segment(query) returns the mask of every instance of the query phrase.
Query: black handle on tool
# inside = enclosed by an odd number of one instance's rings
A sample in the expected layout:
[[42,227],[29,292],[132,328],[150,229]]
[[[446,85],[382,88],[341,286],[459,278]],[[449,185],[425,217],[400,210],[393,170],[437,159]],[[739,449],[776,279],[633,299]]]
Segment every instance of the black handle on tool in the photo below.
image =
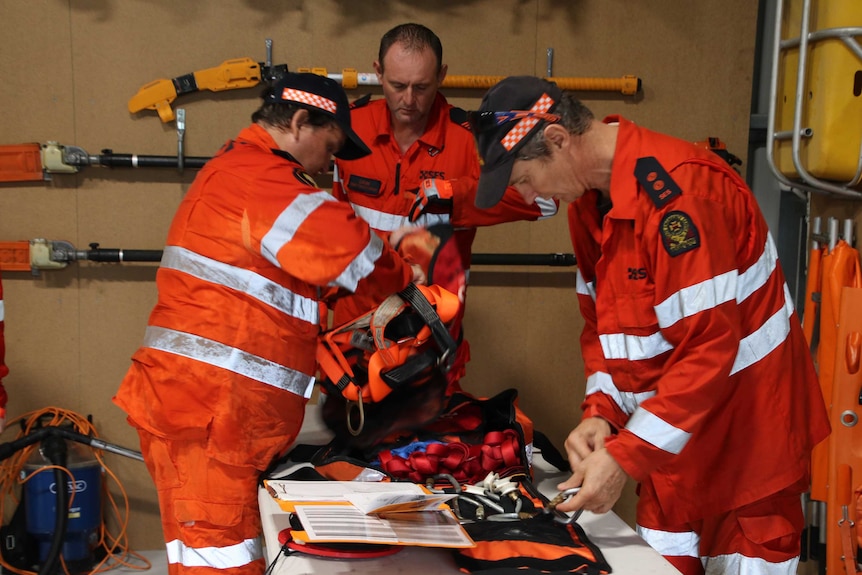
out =
[[[525,266],[543,266],[564,267],[577,265],[574,254],[555,253],[547,254],[487,253],[474,253],[471,257],[471,265]],[[159,250],[145,250],[110,248],[98,248],[99,243],[90,243],[91,249],[86,252],[86,259],[91,261],[104,262],[160,262],[163,252]]]
[[[181,166],[179,156],[148,155],[126,154],[115,154],[109,149],[105,149],[97,157],[99,165],[107,167],[153,167],[176,168]],[[188,157],[184,156],[182,159],[182,166],[188,168],[201,168],[211,158],[205,157]]]
[[148,250],[109,248],[99,248],[97,243],[90,243],[90,249],[85,252],[87,260],[99,262],[160,262],[163,254],[163,250]]
[[483,254],[472,254],[471,259],[471,265],[502,265],[525,266],[553,266],[557,267],[572,266],[576,266],[576,260],[574,254],[553,253],[549,254],[531,254],[509,253]]

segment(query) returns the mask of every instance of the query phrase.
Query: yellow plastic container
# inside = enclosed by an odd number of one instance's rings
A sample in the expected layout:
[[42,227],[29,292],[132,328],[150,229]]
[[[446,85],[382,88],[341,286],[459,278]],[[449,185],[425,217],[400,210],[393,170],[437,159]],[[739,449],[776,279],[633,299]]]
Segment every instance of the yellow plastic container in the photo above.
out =
[[[862,61],[838,36],[809,40],[804,78],[804,98],[800,130],[810,130],[810,137],[800,138],[799,158],[802,168],[817,179],[827,180],[854,187],[862,180],[860,172],[860,155],[862,151]],[[792,131],[796,101],[799,49],[796,45],[779,53],[775,131]],[[812,0],[808,34],[849,27],[862,27],[862,0]],[[803,0],[785,0],[781,36],[782,40],[799,39],[801,30]],[[774,156],[777,169],[787,177],[796,179],[800,176],[794,164],[791,139],[776,139]],[[862,37],[855,40],[862,45]]]

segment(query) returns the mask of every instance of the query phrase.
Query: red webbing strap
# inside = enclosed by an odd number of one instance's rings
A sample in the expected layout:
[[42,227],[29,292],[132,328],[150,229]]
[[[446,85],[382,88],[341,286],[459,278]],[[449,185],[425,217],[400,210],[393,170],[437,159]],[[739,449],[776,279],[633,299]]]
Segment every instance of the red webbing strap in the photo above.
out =
[[507,430],[495,432],[489,432],[485,437],[485,443],[482,447],[482,466],[490,471],[502,468],[509,468],[517,465],[520,461],[518,436],[514,430],[508,429]]
[[411,453],[405,458],[395,454],[390,450],[381,451],[378,455],[380,461],[381,469],[392,477],[411,480],[416,483],[422,483],[429,477],[439,474],[449,474],[461,483],[476,483],[484,479],[490,471],[504,475],[506,471],[521,468],[523,464],[520,455],[520,443],[517,433],[513,430],[486,433],[483,445],[470,445],[462,442],[430,443],[424,451],[418,450]]

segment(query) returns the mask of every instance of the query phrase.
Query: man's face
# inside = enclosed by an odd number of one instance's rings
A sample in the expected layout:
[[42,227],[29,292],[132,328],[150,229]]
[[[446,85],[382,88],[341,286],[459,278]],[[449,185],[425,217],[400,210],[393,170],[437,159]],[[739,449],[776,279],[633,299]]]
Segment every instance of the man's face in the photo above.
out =
[[446,73],[445,66],[438,70],[438,62],[433,51],[427,48],[420,51],[406,51],[401,43],[395,43],[389,49],[382,63],[375,61],[374,66],[395,125],[424,127],[439,87]]
[[346,141],[346,137],[341,128],[334,124],[329,124],[325,126],[313,126],[309,124],[303,124],[299,131],[296,146],[289,151],[302,165],[309,174],[316,175],[326,172],[329,168],[332,156],[339,151]]
[[510,186],[514,186],[527,204],[532,204],[537,197],[568,202],[572,202],[583,195],[587,189],[577,176],[578,171],[569,157],[557,150],[553,150],[551,156],[527,160],[518,160],[514,162],[510,178]]

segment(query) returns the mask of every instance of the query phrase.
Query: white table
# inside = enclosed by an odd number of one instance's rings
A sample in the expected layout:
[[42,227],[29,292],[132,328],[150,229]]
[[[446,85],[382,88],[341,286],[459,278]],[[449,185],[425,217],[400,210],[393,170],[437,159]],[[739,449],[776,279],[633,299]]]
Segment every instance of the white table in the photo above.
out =
[[[283,511],[265,489],[259,489],[259,499],[267,564],[277,561],[271,575],[292,575],[311,574],[318,575],[363,574],[386,575],[403,573],[413,575],[462,575],[456,566],[449,550],[419,547],[407,547],[392,556],[374,559],[344,560],[315,558],[297,553],[287,557],[279,555],[281,547],[278,541],[278,533],[289,526],[289,513]],[[677,570],[638,536],[628,525],[612,512],[599,515],[584,511],[577,522],[600,550],[616,575],[680,575]],[[534,456],[534,478],[539,489],[546,494],[555,494],[557,484],[566,476],[538,456]],[[320,420],[315,405],[307,409],[306,419],[298,443],[323,444],[328,440],[328,433]]]

